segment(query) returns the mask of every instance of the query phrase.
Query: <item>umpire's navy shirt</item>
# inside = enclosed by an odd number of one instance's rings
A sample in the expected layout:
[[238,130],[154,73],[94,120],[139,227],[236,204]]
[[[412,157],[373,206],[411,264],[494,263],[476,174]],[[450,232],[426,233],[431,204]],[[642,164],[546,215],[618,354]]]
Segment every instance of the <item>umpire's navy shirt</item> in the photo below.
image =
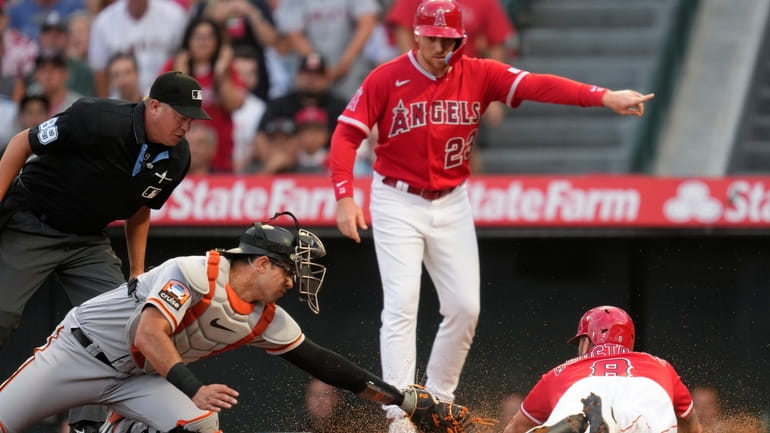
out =
[[31,211],[49,225],[61,231],[79,234],[100,233],[112,221],[125,219],[131,216],[141,207],[160,208],[188,171],[190,164],[190,152],[188,142],[183,138],[174,148],[147,142],[144,126],[145,104],[98,98],[82,98],[65,111],[29,130],[29,142],[35,156],[27,161],[6,197],[6,205],[12,208]]

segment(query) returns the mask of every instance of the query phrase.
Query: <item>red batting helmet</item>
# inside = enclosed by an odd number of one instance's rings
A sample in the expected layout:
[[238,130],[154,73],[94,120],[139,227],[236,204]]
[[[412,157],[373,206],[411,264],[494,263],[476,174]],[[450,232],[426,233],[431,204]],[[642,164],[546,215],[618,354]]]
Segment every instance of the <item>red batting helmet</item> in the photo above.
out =
[[460,39],[465,37],[466,35],[462,20],[462,14],[460,6],[452,0],[423,0],[416,12],[414,20],[414,34],[421,36]]
[[587,336],[594,345],[600,345],[606,343],[611,343],[623,345],[630,350],[633,350],[635,338],[635,328],[631,317],[623,310],[617,307],[611,306],[600,306],[587,311],[582,317],[578,325],[577,334],[568,341],[570,344],[577,344],[579,337]]

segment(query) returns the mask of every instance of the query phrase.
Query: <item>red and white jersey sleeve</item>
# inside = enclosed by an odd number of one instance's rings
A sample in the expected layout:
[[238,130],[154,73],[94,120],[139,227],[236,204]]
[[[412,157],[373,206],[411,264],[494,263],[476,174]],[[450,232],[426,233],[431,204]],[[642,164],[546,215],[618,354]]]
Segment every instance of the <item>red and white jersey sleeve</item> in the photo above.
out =
[[602,397],[602,404],[610,404],[622,431],[636,431],[635,425],[643,422],[650,427],[639,431],[661,432],[676,431],[677,417],[688,417],[692,410],[692,399],[689,392],[674,369],[667,361],[646,353],[629,351],[622,346],[610,344],[598,346],[584,356],[572,359],[543,375],[527,396],[521,406],[522,414],[537,424],[547,424],[582,411],[581,399],[587,397],[592,392]]

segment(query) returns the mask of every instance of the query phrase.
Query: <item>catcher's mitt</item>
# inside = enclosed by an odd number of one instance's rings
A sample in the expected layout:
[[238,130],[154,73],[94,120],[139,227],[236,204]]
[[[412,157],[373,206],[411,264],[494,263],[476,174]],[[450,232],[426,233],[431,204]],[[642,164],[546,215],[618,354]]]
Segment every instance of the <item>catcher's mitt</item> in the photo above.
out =
[[418,385],[411,385],[404,390],[404,401],[401,407],[408,415],[419,430],[424,433],[473,433],[479,425],[492,425],[495,421],[471,417],[467,407],[451,402],[442,401],[438,399],[431,393]]

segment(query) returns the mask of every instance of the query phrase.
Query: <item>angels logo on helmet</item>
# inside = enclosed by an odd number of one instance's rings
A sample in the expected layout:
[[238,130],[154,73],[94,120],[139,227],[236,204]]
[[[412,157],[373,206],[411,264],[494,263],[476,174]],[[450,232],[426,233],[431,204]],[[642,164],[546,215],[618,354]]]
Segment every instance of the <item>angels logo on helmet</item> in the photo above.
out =
[[421,3],[417,10],[414,20],[414,33],[419,36],[436,37],[460,39],[465,38],[466,34],[462,19],[462,11],[459,5],[452,0],[426,0]]
[[444,14],[444,10],[439,8],[436,12],[435,17],[434,26],[445,27],[447,26],[446,20]]

